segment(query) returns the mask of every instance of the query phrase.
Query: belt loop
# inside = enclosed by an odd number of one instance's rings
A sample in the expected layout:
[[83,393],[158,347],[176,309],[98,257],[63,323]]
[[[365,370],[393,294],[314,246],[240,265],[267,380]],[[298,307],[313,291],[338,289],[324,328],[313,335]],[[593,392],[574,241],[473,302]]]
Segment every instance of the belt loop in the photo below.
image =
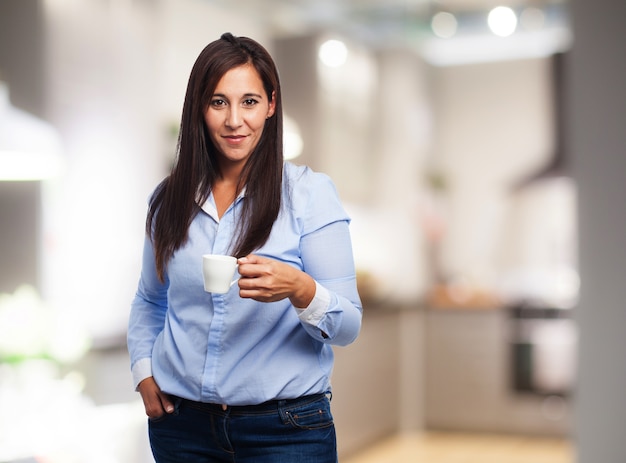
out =
[[287,400],[279,400],[277,403],[277,407],[278,413],[283,423],[283,424],[287,424],[289,421],[289,417],[290,413],[286,408]]

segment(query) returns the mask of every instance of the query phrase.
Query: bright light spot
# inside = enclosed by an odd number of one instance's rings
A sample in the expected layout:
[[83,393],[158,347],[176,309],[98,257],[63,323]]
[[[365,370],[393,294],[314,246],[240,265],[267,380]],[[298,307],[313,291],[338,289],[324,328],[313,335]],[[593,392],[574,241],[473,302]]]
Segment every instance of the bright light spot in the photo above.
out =
[[342,41],[336,40],[328,40],[320,46],[318,55],[320,60],[327,66],[332,67],[339,67],[346,63],[348,51],[346,45]]
[[456,33],[458,25],[457,19],[453,14],[446,12],[439,12],[432,17],[431,23],[431,27],[435,35],[441,38],[449,38],[453,37]]
[[517,26],[517,17],[514,11],[508,7],[499,6],[491,10],[488,15],[488,23],[489,27],[494,34],[503,37],[507,37],[514,33]]
[[0,150],[0,181],[23,181],[42,180],[54,177],[60,173],[61,169],[61,159],[53,153],[41,152],[31,152],[5,151]]
[[303,142],[298,125],[293,119],[285,115],[284,120],[283,140],[284,144],[284,158],[287,160],[293,159],[297,157],[302,153],[303,147]]

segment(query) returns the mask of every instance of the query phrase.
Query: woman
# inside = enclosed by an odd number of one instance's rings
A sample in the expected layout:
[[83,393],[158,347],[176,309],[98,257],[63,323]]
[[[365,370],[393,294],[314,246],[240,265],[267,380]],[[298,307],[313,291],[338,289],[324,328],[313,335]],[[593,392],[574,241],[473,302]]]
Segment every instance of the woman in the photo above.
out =
[[[151,447],[157,463],[174,462],[335,463],[337,459],[335,433],[329,402],[333,355],[331,346],[351,344],[360,330],[362,309],[357,290],[347,217],[329,177],[283,161],[281,92],[277,70],[269,53],[255,41],[227,33],[203,49],[192,69],[183,108],[177,160],[169,176],[155,189],[148,211],[143,263],[138,289],[131,308],[128,337],[133,377],[148,414]],[[212,294],[203,290],[202,255],[208,253],[238,256],[240,280],[225,294]]]

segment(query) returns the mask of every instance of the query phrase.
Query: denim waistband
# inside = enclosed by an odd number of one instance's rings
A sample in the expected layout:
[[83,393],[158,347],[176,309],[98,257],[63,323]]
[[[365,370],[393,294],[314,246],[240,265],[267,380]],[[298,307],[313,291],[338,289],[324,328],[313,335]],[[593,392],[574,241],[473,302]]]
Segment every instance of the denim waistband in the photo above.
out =
[[186,405],[199,410],[214,413],[244,414],[276,412],[281,408],[286,408],[302,406],[319,400],[327,396],[326,392],[299,397],[295,399],[284,399],[272,400],[255,405],[226,405],[202,402],[198,402],[178,397],[172,397],[176,401],[180,401],[181,405]]

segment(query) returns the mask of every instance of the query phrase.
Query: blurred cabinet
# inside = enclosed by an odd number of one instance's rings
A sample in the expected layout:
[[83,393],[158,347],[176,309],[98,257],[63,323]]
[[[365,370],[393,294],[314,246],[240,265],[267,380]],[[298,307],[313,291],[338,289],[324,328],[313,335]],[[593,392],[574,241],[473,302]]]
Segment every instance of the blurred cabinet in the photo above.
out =
[[512,386],[513,354],[511,339],[511,320],[505,310],[442,310],[426,310],[424,324],[424,416],[426,429],[516,433],[546,435],[567,435],[570,429],[571,413],[569,402],[561,396],[518,392]]
[[409,307],[371,307],[365,304],[361,334],[354,343],[346,347],[335,347],[335,365],[332,377],[333,394],[332,405],[336,426],[340,459],[364,448],[379,439],[407,429],[422,428],[422,377],[421,373],[422,329],[423,312]]

